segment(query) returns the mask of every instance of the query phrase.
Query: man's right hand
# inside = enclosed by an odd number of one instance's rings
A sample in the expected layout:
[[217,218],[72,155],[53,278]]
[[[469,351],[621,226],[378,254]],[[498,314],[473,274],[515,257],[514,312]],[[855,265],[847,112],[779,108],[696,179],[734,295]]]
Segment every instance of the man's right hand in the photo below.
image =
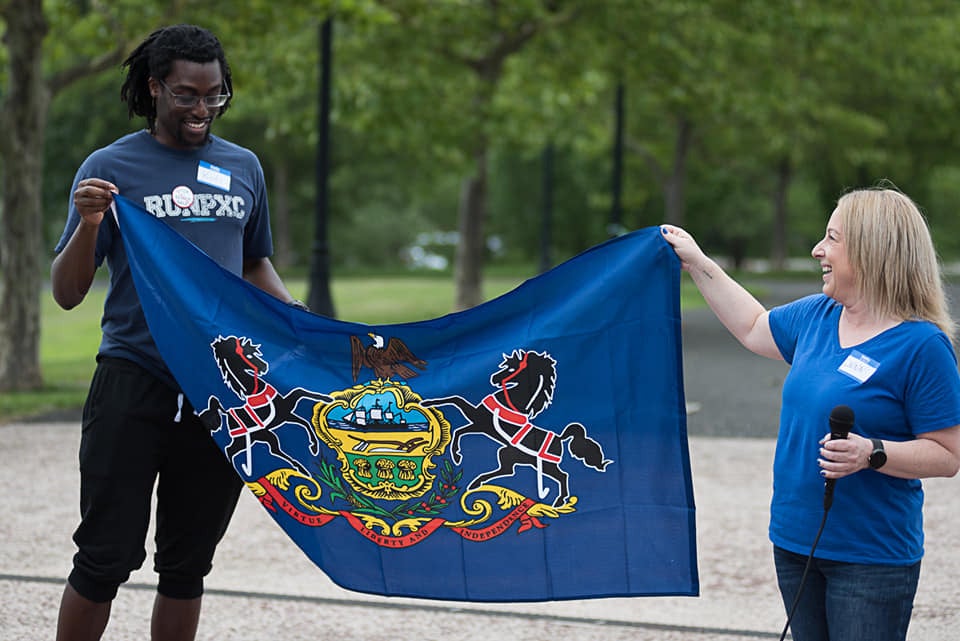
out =
[[83,220],[97,227],[102,221],[104,213],[108,210],[112,202],[114,193],[119,193],[117,187],[108,181],[97,178],[89,178],[80,181],[73,195],[73,201],[76,208]]
[[108,181],[97,178],[89,178],[79,181],[73,195],[73,203],[81,218],[80,224],[74,229],[73,234],[53,261],[50,274],[53,297],[62,308],[67,310],[71,309],[83,301],[93,281],[97,266],[95,259],[96,244],[100,225],[113,200],[113,194],[119,193],[118,187]]

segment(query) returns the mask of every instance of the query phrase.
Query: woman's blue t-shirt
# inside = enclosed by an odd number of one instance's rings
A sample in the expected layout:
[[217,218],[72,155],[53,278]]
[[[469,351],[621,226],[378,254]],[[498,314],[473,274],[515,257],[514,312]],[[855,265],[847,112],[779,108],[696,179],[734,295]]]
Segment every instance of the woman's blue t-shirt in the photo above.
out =
[[[848,405],[855,413],[854,434],[891,441],[908,441],[923,433],[960,425],[960,381],[955,353],[946,335],[929,321],[906,321],[856,346],[844,348],[839,343],[838,326],[842,305],[819,293],[771,310],[768,321],[775,341],[790,370],[784,382],[779,433],[774,463],[774,483],[769,534],[773,544],[798,554],[809,554],[823,515],[824,482],[818,465],[819,441],[829,430],[829,417],[835,405]],[[923,556],[922,495],[921,481],[896,478],[868,468],[836,481],[834,501],[815,555],[820,558],[854,563],[906,565],[917,562]]]

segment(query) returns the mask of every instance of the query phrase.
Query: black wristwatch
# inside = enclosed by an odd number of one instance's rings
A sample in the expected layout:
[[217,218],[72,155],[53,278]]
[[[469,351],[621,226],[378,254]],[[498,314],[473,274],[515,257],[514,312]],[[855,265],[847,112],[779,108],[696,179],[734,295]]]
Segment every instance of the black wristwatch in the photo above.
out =
[[887,457],[883,443],[880,439],[872,438],[871,441],[873,445],[873,450],[868,459],[868,462],[871,469],[880,469],[887,461]]

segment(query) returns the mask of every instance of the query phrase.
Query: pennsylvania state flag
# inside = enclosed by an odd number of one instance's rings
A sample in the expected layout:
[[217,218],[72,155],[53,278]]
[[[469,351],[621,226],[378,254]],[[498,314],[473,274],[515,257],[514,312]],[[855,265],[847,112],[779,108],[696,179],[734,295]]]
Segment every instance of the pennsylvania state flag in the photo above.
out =
[[654,227],[604,243],[474,309],[422,322],[376,326],[333,320],[290,307],[221,268],[173,230],[121,196],[116,198],[118,220],[139,296],[152,333],[172,373],[243,480],[280,527],[336,584],[352,590],[385,595],[471,601],[530,601],[622,596],[698,594],[694,504],[687,446],[679,315],[679,260]]

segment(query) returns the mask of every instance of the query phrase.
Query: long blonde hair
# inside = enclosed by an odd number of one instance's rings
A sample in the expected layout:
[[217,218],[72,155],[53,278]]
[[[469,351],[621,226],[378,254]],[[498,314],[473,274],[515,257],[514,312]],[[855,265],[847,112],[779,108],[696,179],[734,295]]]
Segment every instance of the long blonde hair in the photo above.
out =
[[848,257],[855,270],[858,284],[870,307],[879,313],[903,320],[926,320],[935,324],[953,341],[955,337],[955,323],[949,313],[941,266],[925,218],[915,203],[902,192],[884,187],[851,191],[838,200],[836,211],[844,232]]

